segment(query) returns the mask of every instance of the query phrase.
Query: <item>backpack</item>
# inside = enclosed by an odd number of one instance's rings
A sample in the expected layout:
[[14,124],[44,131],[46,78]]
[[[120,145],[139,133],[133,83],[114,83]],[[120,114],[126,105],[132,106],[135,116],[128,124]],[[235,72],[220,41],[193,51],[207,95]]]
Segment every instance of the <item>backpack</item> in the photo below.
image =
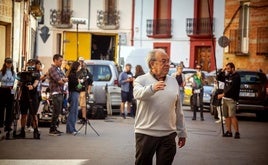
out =
[[94,119],[105,119],[106,116],[104,110],[103,106],[98,105],[94,105],[91,110],[91,118]]

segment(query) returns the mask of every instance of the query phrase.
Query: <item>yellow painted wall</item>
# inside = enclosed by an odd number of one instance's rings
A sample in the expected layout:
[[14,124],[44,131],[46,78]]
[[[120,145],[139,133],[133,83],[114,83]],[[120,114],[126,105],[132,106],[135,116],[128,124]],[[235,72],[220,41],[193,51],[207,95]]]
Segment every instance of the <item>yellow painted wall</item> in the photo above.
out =
[[79,42],[78,51],[78,55],[77,52],[77,33],[75,32],[64,32],[64,36],[63,51],[64,59],[68,61],[75,61],[80,57],[84,57],[84,59],[90,59],[91,41],[91,34],[87,32],[79,32],[78,35],[78,44]]

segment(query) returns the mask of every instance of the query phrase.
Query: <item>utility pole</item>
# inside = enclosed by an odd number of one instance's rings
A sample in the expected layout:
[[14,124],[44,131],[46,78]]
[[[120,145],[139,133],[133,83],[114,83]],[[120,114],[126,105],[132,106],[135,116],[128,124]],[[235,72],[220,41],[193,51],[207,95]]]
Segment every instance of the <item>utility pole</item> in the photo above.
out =
[[87,20],[88,19],[80,18],[76,18],[72,17],[71,20],[72,24],[76,24],[76,42],[77,56],[77,61],[79,57],[79,35],[78,28],[79,24],[86,24]]

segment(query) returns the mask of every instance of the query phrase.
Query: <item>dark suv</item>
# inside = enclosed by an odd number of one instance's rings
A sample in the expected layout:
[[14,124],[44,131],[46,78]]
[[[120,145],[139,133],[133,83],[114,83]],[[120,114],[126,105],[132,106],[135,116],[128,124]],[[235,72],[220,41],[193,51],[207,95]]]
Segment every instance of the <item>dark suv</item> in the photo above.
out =
[[249,112],[256,113],[256,116],[259,118],[267,117],[268,113],[268,81],[266,76],[264,73],[256,71],[237,70],[237,73],[239,73],[241,80],[240,90],[239,99],[239,103],[237,107],[237,112]]
[[[238,70],[235,71],[240,75],[241,81],[239,99],[237,107],[237,113],[244,112],[255,113],[258,119],[267,119],[268,117],[268,81],[266,76],[264,73],[256,71]],[[211,114],[214,114],[214,117],[217,118],[217,112],[215,107],[211,105]]]

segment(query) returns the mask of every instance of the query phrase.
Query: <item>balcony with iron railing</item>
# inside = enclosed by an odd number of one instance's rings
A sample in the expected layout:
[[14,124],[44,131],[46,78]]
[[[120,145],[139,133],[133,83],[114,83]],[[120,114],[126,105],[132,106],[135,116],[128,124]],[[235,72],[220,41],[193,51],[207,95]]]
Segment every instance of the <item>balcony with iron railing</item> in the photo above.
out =
[[69,9],[65,9],[61,10],[51,9],[50,12],[50,25],[54,26],[52,27],[61,28],[72,28],[71,18],[72,16],[73,11]]
[[100,29],[109,30],[113,30],[118,29],[120,25],[120,20],[119,22],[120,18],[119,11],[115,10],[111,11],[98,10],[97,13],[97,25]]
[[209,36],[213,35],[214,31],[214,17],[213,19],[207,18],[187,18],[186,21],[186,32],[188,36],[201,36],[199,37]]
[[147,20],[146,29],[147,36],[151,38],[170,38],[172,37],[171,32],[172,23],[171,25],[171,19],[149,19],[151,20]]

